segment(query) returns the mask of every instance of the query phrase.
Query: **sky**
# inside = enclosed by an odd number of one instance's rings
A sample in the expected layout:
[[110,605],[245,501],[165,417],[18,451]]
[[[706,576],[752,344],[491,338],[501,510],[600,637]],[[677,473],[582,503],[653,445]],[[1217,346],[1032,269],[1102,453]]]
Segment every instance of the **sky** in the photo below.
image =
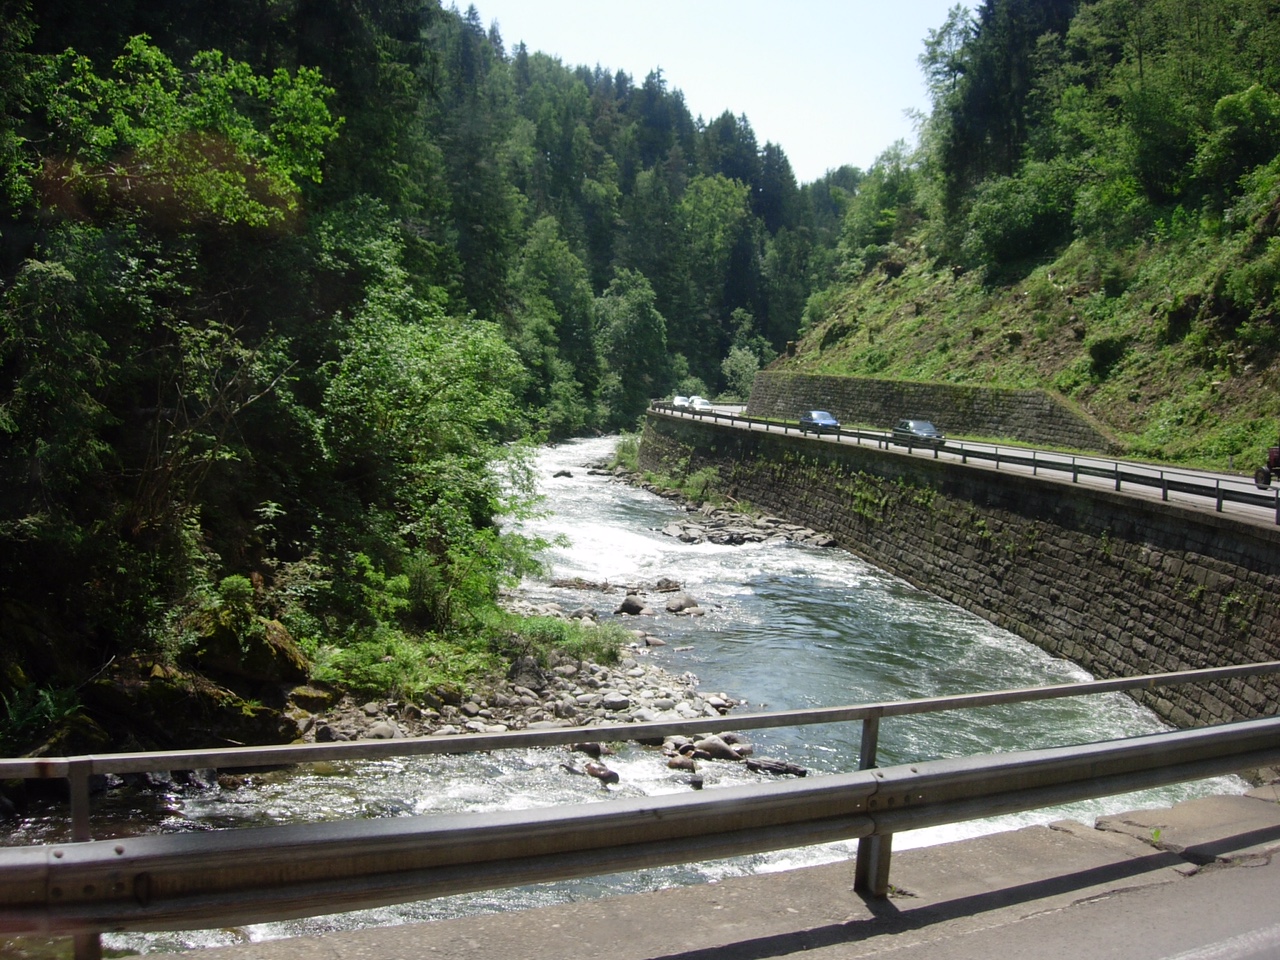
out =
[[[486,29],[496,20],[508,54],[523,40],[529,50],[556,56],[567,68],[583,65],[627,72],[638,87],[651,70],[661,68],[669,90],[681,90],[691,114],[709,122],[726,111],[747,117],[760,147],[770,140],[784,149],[799,183],[809,183],[846,163],[866,170],[882,152],[900,138],[913,145],[917,133],[908,111],[929,112],[929,101],[917,59],[930,29],[940,28],[955,0],[574,0],[472,0]],[[468,2],[453,0],[465,12]]]

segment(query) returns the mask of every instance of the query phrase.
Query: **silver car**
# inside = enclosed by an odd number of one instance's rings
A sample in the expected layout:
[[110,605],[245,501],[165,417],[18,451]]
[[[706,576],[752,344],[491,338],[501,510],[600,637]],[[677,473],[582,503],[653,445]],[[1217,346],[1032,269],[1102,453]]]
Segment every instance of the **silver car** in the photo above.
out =
[[908,445],[927,446],[943,446],[945,442],[945,437],[930,420],[902,419],[895,426],[892,431],[892,437],[895,442]]

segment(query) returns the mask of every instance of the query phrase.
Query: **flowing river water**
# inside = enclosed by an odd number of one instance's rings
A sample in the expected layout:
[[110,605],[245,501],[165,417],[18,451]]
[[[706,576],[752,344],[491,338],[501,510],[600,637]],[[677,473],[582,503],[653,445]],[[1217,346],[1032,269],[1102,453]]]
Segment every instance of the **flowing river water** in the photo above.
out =
[[[646,585],[665,577],[677,580],[709,612],[699,619],[660,614],[636,624],[668,644],[636,652],[674,674],[695,673],[704,692],[725,692],[751,710],[808,708],[1088,680],[1086,672],[840,550],[775,543],[738,545],[686,544],[660,531],[682,512],[679,505],[587,470],[612,452],[615,439],[601,438],[545,448],[537,460],[548,513],[525,525],[529,532],[569,540],[550,551],[548,575],[523,584],[531,599],[556,601],[567,609],[590,603],[607,620],[622,594],[555,589],[552,579]],[[562,750],[541,749],[496,754],[321,765],[256,777],[251,788],[228,792],[212,786],[161,797],[120,791],[95,806],[95,825],[111,819],[140,831],[207,829],[309,820],[509,809],[689,790],[655,749],[631,746],[608,760],[621,782],[605,790],[593,779],[565,775]],[[472,895],[247,928],[150,935],[106,935],[104,947],[142,952],[159,952],[541,905],[784,869],[851,857],[856,841],[767,854]],[[1160,720],[1121,694],[886,720],[881,729],[880,764],[1090,742],[1163,730]],[[1098,816],[1213,793],[1242,792],[1244,781],[1228,777],[900,835],[893,842],[897,850],[1066,818],[1090,823]],[[857,769],[858,723],[751,732],[757,753],[801,764],[814,775]],[[24,821],[7,843],[43,842],[57,837],[65,812],[51,808]],[[707,789],[768,778],[731,763],[703,764]]]

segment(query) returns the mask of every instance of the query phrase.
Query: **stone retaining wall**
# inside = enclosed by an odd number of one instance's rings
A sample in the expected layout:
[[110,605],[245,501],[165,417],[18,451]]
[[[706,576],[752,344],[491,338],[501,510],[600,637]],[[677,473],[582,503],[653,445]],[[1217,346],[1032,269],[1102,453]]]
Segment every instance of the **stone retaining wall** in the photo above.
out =
[[1062,448],[1098,451],[1119,451],[1120,445],[1100,424],[1044,390],[1017,390],[964,385],[906,382],[857,377],[816,376],[762,370],[754,379],[746,414],[751,416],[797,419],[801,411],[816,408],[830,410],[841,422],[888,429],[901,418],[931,419],[946,435],[1001,438]]
[[[649,414],[640,446],[641,468],[671,475],[715,467],[721,491],[763,510],[829,533],[847,550],[1103,678],[1280,659],[1280,531],[1209,512],[1139,500],[1054,479],[995,472],[903,453],[737,429]],[[1191,726],[1276,714],[1280,685],[1273,677],[1140,691],[1138,699],[1174,725]]]

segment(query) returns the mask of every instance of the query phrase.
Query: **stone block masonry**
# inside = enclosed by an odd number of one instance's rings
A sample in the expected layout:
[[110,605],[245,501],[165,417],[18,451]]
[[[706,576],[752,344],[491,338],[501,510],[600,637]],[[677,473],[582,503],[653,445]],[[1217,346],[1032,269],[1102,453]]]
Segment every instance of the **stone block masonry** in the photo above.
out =
[[856,377],[821,376],[762,371],[754,379],[747,411],[748,416],[796,420],[802,411],[815,408],[828,410],[844,423],[887,429],[903,418],[931,419],[947,435],[1005,439],[1066,449],[1118,452],[1121,445],[1098,423],[1060,398],[1041,390],[1018,390],[967,385],[923,383]]
[[[640,445],[640,468],[673,477],[715,467],[718,490],[767,512],[833,535],[841,546],[865,560],[1105,678],[1280,659],[1280,531],[1212,513],[1143,500],[1054,479],[995,472],[903,453],[758,432],[649,414]],[[1216,685],[1185,685],[1138,692],[1137,699],[1175,726],[1187,727],[1276,714],[1280,689],[1275,677],[1247,677]]]

